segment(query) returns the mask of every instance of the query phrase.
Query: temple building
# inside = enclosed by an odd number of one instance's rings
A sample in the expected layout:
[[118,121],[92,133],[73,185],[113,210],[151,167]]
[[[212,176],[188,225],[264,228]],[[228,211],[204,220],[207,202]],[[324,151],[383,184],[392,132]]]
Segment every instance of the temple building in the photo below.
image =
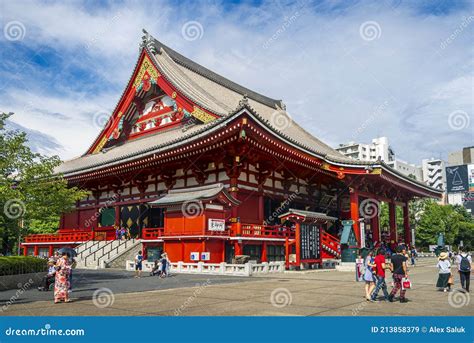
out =
[[[325,258],[340,258],[340,239],[343,221],[351,220],[357,246],[377,245],[384,241],[389,244],[410,243],[413,238],[407,206],[412,199],[428,197],[440,198],[441,192],[397,172],[381,161],[357,161],[341,154],[306,131],[288,116],[284,103],[253,91],[223,77],[176,52],[145,32],[140,47],[140,53],[131,77],[109,120],[84,155],[63,163],[57,170],[70,184],[90,191],[90,195],[62,216],[57,234],[27,236],[22,244],[25,254],[48,255],[55,249],[65,245],[74,247],[92,240],[115,241],[117,228],[129,229],[131,236],[138,239],[148,259],[153,260],[163,251],[167,252],[171,261],[231,262],[236,255],[247,255],[258,261],[284,261],[295,264],[302,262],[319,263]],[[378,208],[381,201],[390,204],[390,227],[380,228]],[[396,206],[403,207],[404,228],[396,228]]]

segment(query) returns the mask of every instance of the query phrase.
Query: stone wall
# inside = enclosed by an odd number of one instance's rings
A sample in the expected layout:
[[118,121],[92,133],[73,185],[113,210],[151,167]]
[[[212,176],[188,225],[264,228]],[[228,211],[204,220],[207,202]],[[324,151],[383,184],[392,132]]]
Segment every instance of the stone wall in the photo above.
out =
[[39,273],[34,273],[20,274],[14,275],[0,276],[0,291],[3,291],[12,289],[25,290],[30,289],[36,287],[40,284],[43,277],[46,273],[44,271]]

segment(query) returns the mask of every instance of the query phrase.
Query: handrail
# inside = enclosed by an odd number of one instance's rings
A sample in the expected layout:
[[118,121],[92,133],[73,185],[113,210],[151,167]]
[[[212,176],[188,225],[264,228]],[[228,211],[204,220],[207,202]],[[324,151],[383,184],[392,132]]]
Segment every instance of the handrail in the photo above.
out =
[[241,224],[241,236],[248,236],[252,237],[256,236],[258,237],[281,238],[295,238],[295,232],[288,228],[276,225],[274,226],[261,225],[251,224]]
[[83,232],[67,233],[45,234],[32,234],[25,237],[25,243],[50,242],[82,242],[90,240],[92,237],[92,231],[88,232]]

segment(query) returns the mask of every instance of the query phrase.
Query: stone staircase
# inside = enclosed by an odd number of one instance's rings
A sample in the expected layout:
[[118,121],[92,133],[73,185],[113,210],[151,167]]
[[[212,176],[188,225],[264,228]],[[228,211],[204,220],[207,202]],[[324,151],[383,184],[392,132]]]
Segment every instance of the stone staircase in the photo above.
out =
[[77,268],[100,269],[109,267],[114,260],[127,253],[131,250],[138,247],[141,243],[141,241],[136,239],[131,239],[129,240],[96,241],[88,241],[76,247],[77,257],[75,258],[77,262]]

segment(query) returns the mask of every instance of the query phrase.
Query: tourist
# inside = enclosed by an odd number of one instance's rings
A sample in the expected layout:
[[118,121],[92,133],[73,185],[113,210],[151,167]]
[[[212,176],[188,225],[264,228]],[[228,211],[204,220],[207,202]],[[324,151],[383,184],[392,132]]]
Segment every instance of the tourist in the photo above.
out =
[[166,252],[162,254],[161,264],[160,277],[163,278],[167,276],[168,276],[169,266],[169,260]]
[[118,226],[116,226],[115,229],[115,238],[116,240],[120,240],[120,231]]
[[365,286],[366,298],[367,301],[370,301],[372,299],[370,297],[375,287],[375,283],[373,267],[375,267],[373,253],[371,250],[365,259],[364,264],[365,270],[363,278],[365,282]]
[[439,273],[439,274],[436,286],[440,291],[444,291],[445,292],[450,291],[450,287],[452,285],[449,283],[451,275],[451,264],[449,260],[449,254],[446,252],[441,252],[438,258],[438,262],[437,266]]
[[406,264],[407,258],[403,252],[407,253],[406,252],[403,246],[398,246],[396,254],[392,255],[391,260],[391,264],[390,268],[392,272],[393,282],[394,282],[394,286],[389,297],[389,301],[393,301],[394,296],[397,294],[398,290],[400,290],[400,302],[403,303],[409,302],[408,301],[405,296],[406,290],[402,286],[402,280],[408,277],[407,266]]
[[55,282],[54,291],[54,303],[58,303],[59,301],[70,302],[69,296],[69,292],[68,292],[70,284],[69,277],[70,279],[71,266],[68,253],[64,252],[61,258],[57,261],[56,266]]
[[42,280],[41,285],[38,289],[40,291],[49,291],[49,289],[50,285],[54,283],[55,279],[55,275],[56,271],[55,266],[55,262],[53,258],[50,258],[48,262],[48,273],[44,276]]
[[142,251],[138,251],[138,253],[135,257],[135,278],[139,278],[141,277],[143,258]]
[[374,290],[371,296],[371,301],[375,301],[381,288],[384,294],[385,300],[389,301],[389,296],[385,280],[385,269],[389,269],[385,262],[385,257],[386,251],[382,248],[378,250],[377,255],[374,260],[375,267],[376,271],[376,285]]
[[417,251],[415,246],[412,246],[411,251],[410,249],[411,265],[414,266],[415,266],[415,264],[416,260],[415,260],[417,256]]
[[[459,254],[457,255],[456,260],[462,288],[464,291],[469,292],[470,280],[471,268],[472,262],[472,258],[466,251],[465,253],[461,247],[459,250]],[[468,249],[464,250],[468,251]]]

